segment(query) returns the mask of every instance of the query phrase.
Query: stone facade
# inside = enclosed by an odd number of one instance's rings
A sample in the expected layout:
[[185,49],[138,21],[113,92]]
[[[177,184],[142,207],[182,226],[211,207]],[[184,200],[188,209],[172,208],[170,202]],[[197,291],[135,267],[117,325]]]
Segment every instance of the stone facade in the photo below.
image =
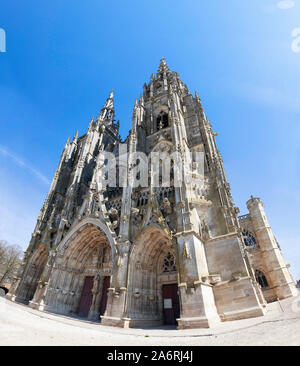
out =
[[[267,221],[262,202],[253,196],[248,202],[249,214],[238,218],[239,209],[234,205],[222,160],[211,125],[205,114],[198,94],[192,95],[177,73],[170,70],[162,58],[157,74],[152,74],[149,83],[144,85],[140,99],[134,105],[131,130],[123,145],[129,154],[140,151],[149,156],[151,152],[201,152],[204,156],[204,184],[200,186],[186,180],[181,187],[175,186],[173,176],[169,185],[156,187],[151,184],[137,187],[132,185],[111,187],[97,184],[101,169],[106,163],[101,152],[109,152],[117,158],[118,168],[123,167],[123,174],[132,177],[139,162],[131,157],[125,162],[120,151],[119,123],[115,122],[113,91],[110,95],[96,120],[92,119],[86,134],[80,137],[76,134],[72,141],[68,140],[62,153],[49,193],[40,213],[20,271],[8,295],[11,300],[25,303],[34,308],[69,315],[82,314],[105,325],[124,327],[141,327],[177,323],[179,328],[211,327],[219,322],[265,315],[266,302],[296,295],[296,288],[277,242]],[[189,173],[194,165],[193,155],[183,155],[184,174]]]

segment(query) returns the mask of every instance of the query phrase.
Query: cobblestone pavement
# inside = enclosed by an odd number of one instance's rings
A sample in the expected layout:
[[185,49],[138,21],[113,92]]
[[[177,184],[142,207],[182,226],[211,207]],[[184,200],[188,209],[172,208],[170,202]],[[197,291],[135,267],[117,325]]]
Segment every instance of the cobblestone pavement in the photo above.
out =
[[119,346],[126,345],[175,346],[196,345],[194,346],[211,345],[256,345],[260,346],[269,345],[300,345],[300,296],[268,305],[268,312],[264,317],[221,323],[214,328],[206,329],[177,330],[170,327],[162,327],[158,329],[123,329],[103,326],[86,321],[33,310],[26,306],[10,302],[4,298],[0,298],[0,345],[78,345]]

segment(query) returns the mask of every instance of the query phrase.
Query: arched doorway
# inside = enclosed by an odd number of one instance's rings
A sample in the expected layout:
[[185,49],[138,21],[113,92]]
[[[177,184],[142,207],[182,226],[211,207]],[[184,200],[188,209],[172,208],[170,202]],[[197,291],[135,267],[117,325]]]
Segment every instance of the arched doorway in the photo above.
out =
[[177,286],[178,281],[177,278],[176,255],[172,243],[162,231],[162,230],[153,225],[147,228],[141,235],[135,243],[130,256],[128,291],[127,308],[127,316],[131,319],[130,326],[135,327],[154,326],[164,324],[176,324],[176,318],[180,317],[179,300]]
[[45,309],[51,311],[69,315],[77,315],[81,317],[87,317],[94,320],[100,320],[99,314],[104,311],[107,303],[103,304],[104,299],[106,298],[112,272],[112,252],[110,243],[104,231],[98,226],[91,223],[86,223],[78,228],[59,248],[54,266],[50,277],[49,284],[45,300]]
[[31,256],[26,267],[25,272],[19,285],[16,292],[17,301],[23,302],[27,304],[33,297],[37,288],[38,284],[46,263],[47,257],[47,252],[45,244],[40,244],[35,250]]

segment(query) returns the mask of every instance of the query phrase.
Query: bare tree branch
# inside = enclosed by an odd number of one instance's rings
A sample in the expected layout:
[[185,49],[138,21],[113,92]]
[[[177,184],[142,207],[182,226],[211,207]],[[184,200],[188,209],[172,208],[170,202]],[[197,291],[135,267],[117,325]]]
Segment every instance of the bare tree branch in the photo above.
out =
[[22,250],[19,246],[10,244],[4,240],[0,240],[0,285],[6,281],[10,281],[17,271],[21,263],[22,255],[23,254]]

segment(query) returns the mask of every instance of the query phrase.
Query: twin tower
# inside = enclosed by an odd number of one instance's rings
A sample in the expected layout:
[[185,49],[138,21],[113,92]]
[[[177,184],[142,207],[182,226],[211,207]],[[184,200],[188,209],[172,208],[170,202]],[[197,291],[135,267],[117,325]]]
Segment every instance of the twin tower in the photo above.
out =
[[[163,58],[156,75],[152,74],[149,83],[144,85],[140,99],[134,105],[131,131],[123,143],[119,135],[119,124],[115,122],[113,93],[110,94],[97,119],[91,119],[86,135],[79,137],[77,133],[72,141],[68,140],[63,151],[47,197],[41,211],[21,268],[8,295],[11,300],[25,303],[36,309],[88,318],[106,325],[129,327],[157,326],[161,324],[177,324],[178,328],[210,327],[219,322],[265,315],[268,302],[299,294],[267,219],[261,199],[252,197],[247,203],[250,214],[238,217],[239,209],[234,205],[222,160],[211,125],[205,114],[198,94],[192,95],[177,73],[170,71]],[[180,186],[174,184],[175,174],[174,163],[170,169],[170,182],[153,186],[150,168],[148,184],[132,184],[112,186],[98,183],[107,159],[103,159],[103,152],[110,153],[116,158],[117,175],[126,175],[138,181],[137,167],[142,163],[134,154],[141,151],[146,157],[155,152],[166,154],[177,153],[184,167],[181,173],[192,176],[193,180],[184,180]],[[195,157],[197,153],[203,155],[203,177],[198,176]],[[120,143],[128,154],[128,162],[120,157]]]

